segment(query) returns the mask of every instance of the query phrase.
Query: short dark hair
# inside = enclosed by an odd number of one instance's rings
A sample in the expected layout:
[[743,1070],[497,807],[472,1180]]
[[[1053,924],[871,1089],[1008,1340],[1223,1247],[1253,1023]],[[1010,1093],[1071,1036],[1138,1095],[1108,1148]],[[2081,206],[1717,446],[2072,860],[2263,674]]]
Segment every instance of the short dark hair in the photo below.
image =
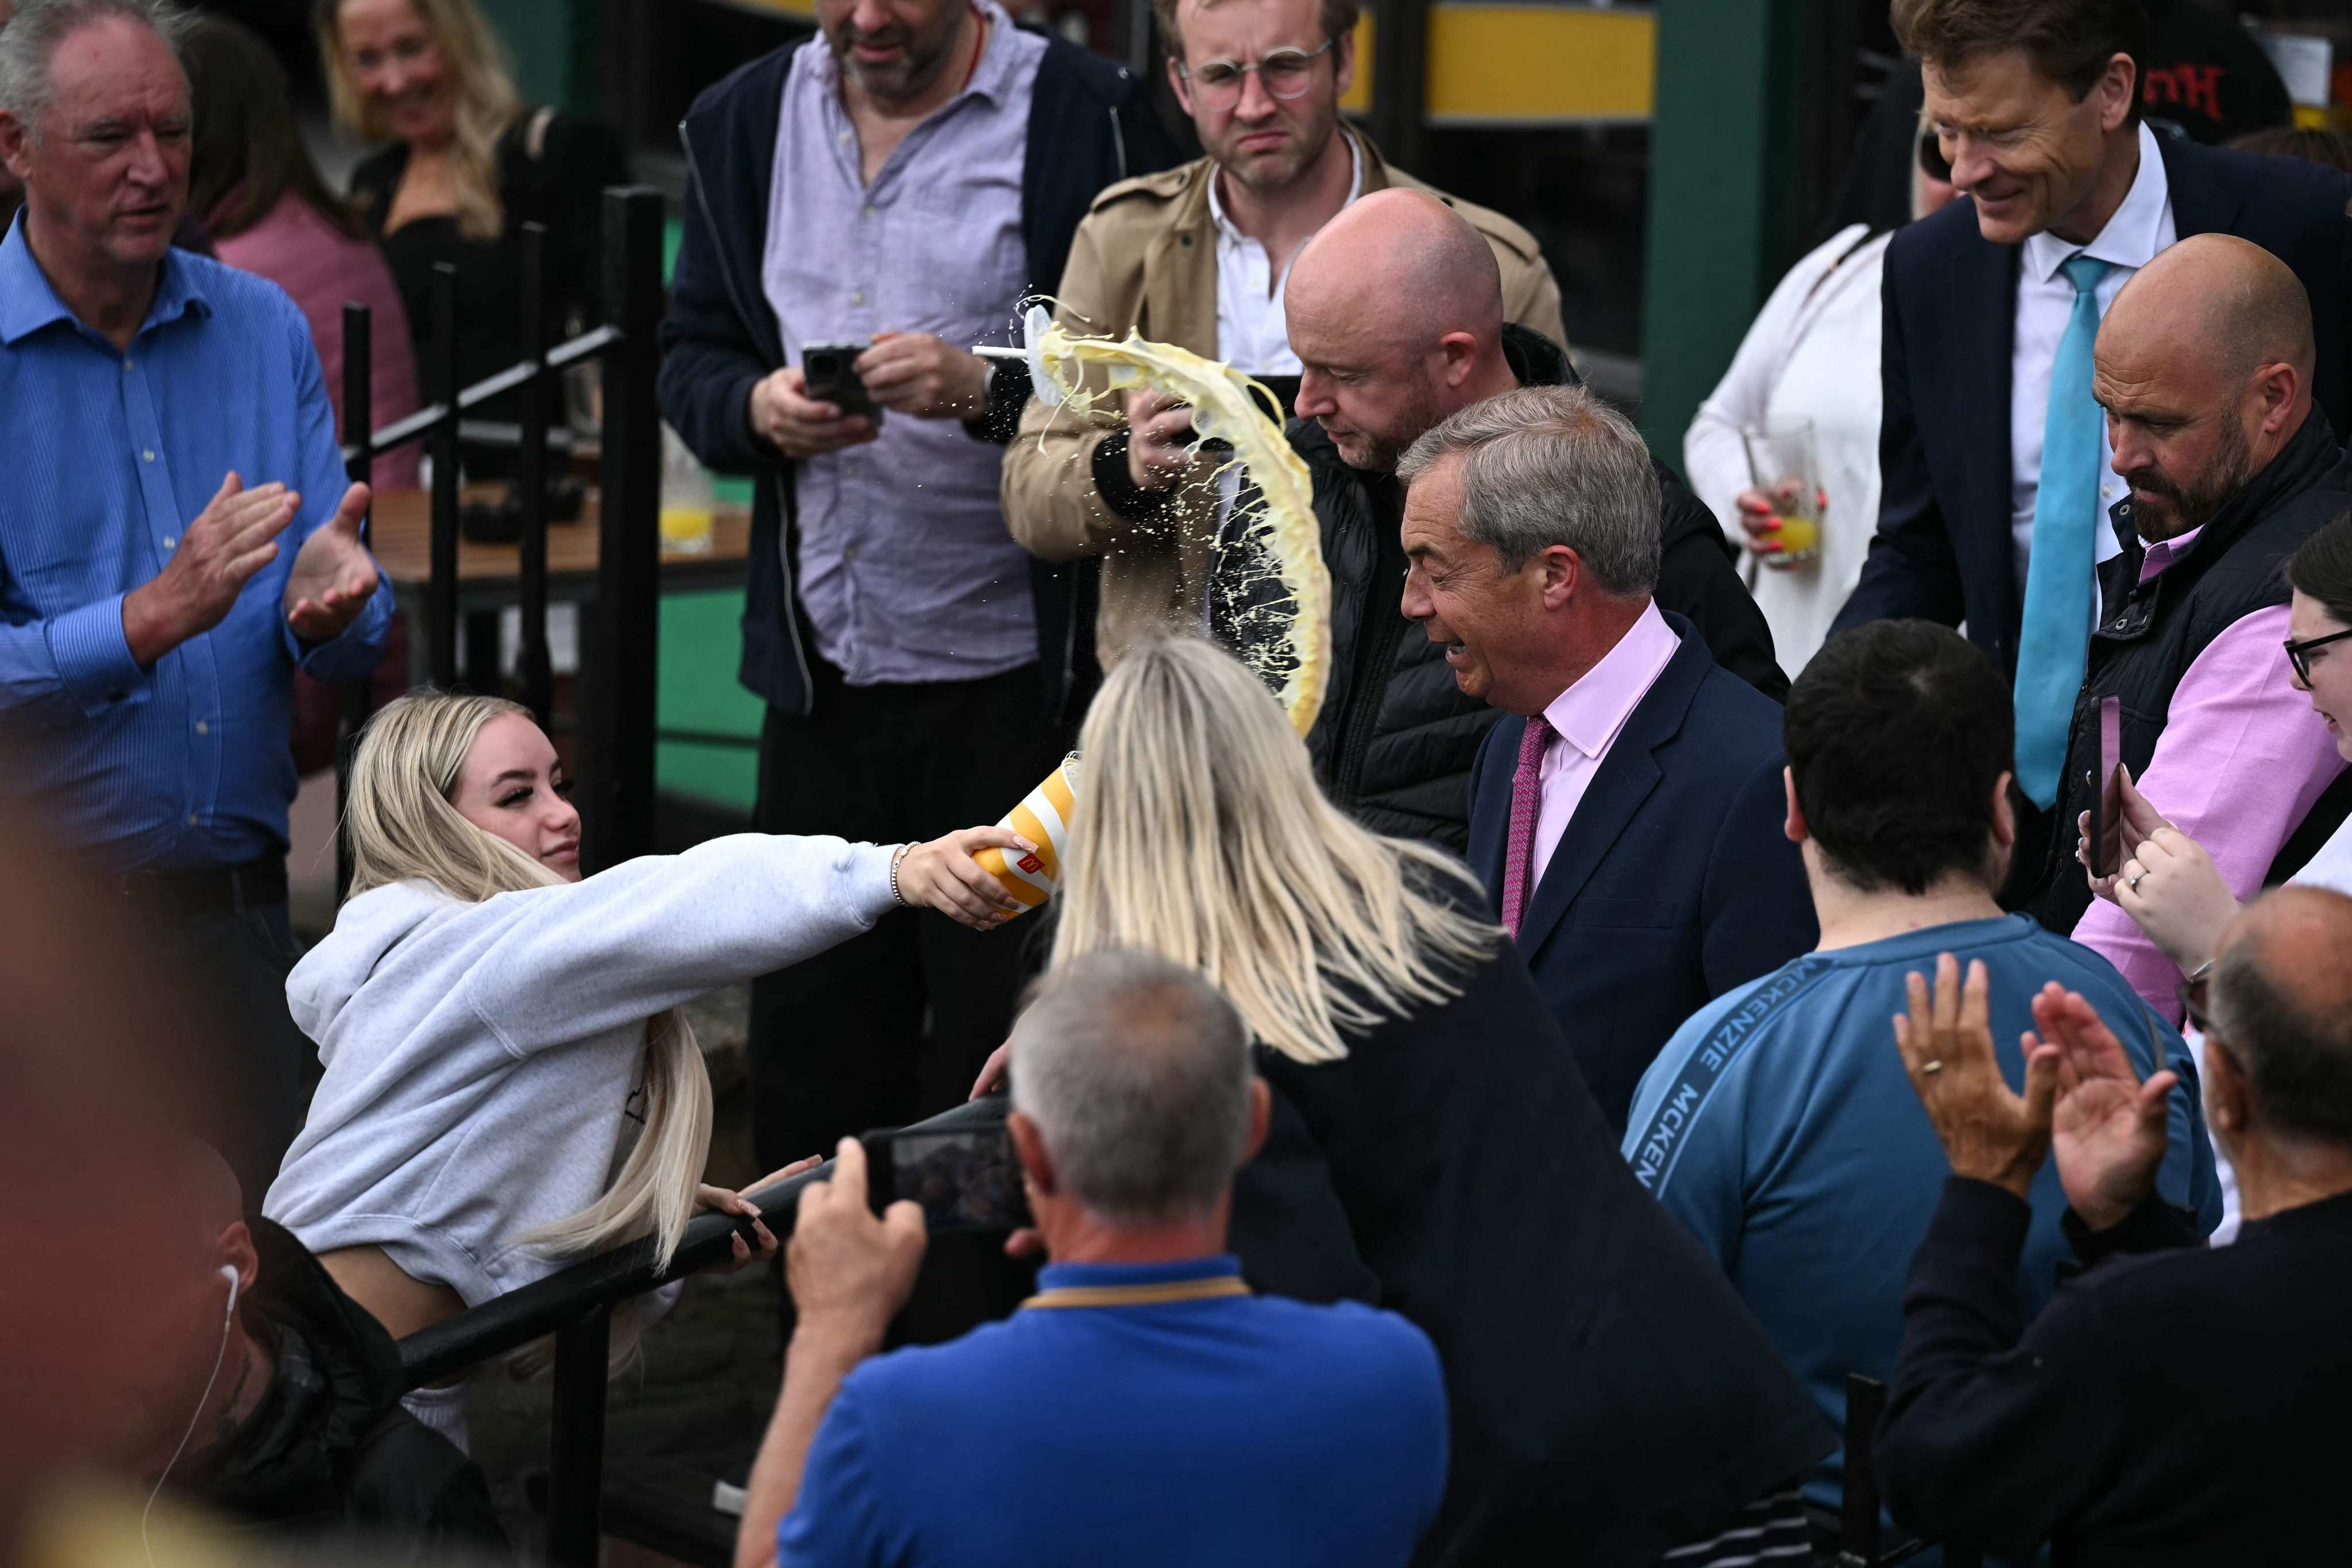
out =
[[2237,136],[2224,144],[2231,149],[2273,156],[2294,158],[2352,173],[2352,133],[2320,126],[2290,125],[2265,128]]
[[2335,619],[2352,626],[2352,507],[2305,538],[2285,563],[2284,575],[2291,588],[2319,603]]
[[2242,936],[2216,961],[2212,979],[2212,1011],[2217,1032],[2245,1076],[2261,1119],[2284,1132],[2341,1146],[2352,1146],[2352,1006],[2315,1005],[2273,977],[2259,934]]
[[[1359,0],[1319,0],[1318,16],[1320,28],[1326,39],[1335,39],[1353,32],[1360,14]],[[1186,58],[1176,13],[1183,0],[1152,0],[1152,12],[1166,52],[1181,64]]]
[[2024,49],[2038,72],[2063,85],[2078,104],[2103,76],[2113,55],[2126,54],[2136,65],[2129,117],[2138,119],[2149,47],[2149,25],[2141,0],[1892,0],[1891,19],[1896,39],[1906,52],[1940,68],[1949,68],[1977,58],[2011,48]]
[[1949,628],[1917,620],[1872,622],[1833,637],[1806,667],[1790,693],[1785,714],[1784,743],[1805,827],[1840,879],[1866,892],[1894,886],[1916,896],[1953,871],[1994,879],[1990,851],[1995,783],[2012,763],[2014,716],[2010,690],[1987,656]]

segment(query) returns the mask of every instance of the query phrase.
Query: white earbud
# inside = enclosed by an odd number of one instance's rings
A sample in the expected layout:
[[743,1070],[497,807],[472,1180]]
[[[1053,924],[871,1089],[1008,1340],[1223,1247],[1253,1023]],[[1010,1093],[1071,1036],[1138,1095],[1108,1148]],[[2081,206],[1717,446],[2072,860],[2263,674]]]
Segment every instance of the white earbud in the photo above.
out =
[[217,1273],[226,1281],[228,1292],[227,1304],[225,1313],[225,1326],[232,1321],[241,1285],[238,1270],[233,1265],[222,1265]]

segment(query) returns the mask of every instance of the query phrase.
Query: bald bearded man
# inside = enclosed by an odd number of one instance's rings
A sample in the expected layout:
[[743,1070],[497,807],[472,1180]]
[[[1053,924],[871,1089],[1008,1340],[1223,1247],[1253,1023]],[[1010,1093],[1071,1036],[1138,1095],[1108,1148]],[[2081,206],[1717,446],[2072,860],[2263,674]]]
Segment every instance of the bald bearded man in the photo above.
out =
[[[1578,385],[1579,378],[1557,343],[1504,319],[1500,274],[1491,249],[1472,226],[1434,196],[1394,189],[1366,195],[1339,212],[1298,254],[1285,290],[1288,336],[1303,369],[1290,442],[1308,467],[1332,593],[1329,687],[1308,747],[1331,800],[1377,831],[1433,842],[1458,854],[1466,849],[1470,769],[1496,710],[1459,690],[1440,645],[1432,644],[1401,614],[1402,492],[1393,475],[1398,458],[1423,433],[1459,408],[1521,385]],[[1773,657],[1769,628],[1735,572],[1734,556],[1708,510],[1668,468],[1657,463],[1664,552],[1654,600],[1691,622],[1718,665],[1779,701],[1789,685]],[[1223,641],[1244,644],[1280,595],[1277,584],[1238,576],[1239,552],[1220,548],[1207,600],[1211,628]]]
[[[2315,351],[2311,305],[2296,275],[2265,249],[2230,235],[2202,234],[2179,241],[2137,272],[2111,304],[2095,342],[2093,393],[2105,411],[2114,469],[2131,488],[2109,513],[2123,552],[2100,566],[2103,613],[2092,636],[2060,783],[2057,821],[2073,825],[2089,809],[2100,750],[2099,703],[2120,698],[2122,756],[2149,806],[2208,849],[2238,900],[2291,875],[2345,816],[2352,788],[2330,734],[2309,722],[2308,699],[2289,681],[2287,588],[2278,567],[2304,538],[2342,512],[2352,497],[2352,461],[2313,398]],[[2093,900],[2071,832],[2056,835],[2029,907],[2048,929],[2074,936],[2108,957],[2158,1012],[2178,1022],[2179,971],[2114,902]]]

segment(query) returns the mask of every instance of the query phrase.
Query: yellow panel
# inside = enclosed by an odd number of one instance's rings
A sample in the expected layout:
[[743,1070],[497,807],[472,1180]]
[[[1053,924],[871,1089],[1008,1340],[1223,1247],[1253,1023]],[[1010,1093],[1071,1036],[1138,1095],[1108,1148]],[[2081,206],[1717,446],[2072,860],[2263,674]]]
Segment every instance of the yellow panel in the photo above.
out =
[[1354,31],[1354,74],[1350,89],[1339,100],[1341,110],[1359,115],[1369,115],[1372,106],[1374,19],[1368,8],[1360,12]]
[[1651,11],[1627,8],[1593,9],[1567,5],[1436,5],[1429,13],[1425,114],[1430,123],[1453,125],[1636,122],[1650,119],[1654,104],[1656,26]]

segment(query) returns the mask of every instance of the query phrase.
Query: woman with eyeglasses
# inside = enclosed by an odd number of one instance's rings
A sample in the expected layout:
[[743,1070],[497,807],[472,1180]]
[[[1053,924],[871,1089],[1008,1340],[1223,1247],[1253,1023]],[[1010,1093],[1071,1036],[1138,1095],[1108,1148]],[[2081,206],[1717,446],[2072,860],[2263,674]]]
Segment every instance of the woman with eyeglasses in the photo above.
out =
[[[2092,880],[2093,891],[2121,908],[2196,984],[2209,970],[2221,933],[2242,907],[2204,847],[2172,826],[2125,777],[2123,784],[2126,841],[2136,846],[2115,877]],[[2315,714],[2335,738],[2339,753],[2352,761],[2352,510],[2307,537],[2284,567],[2291,590],[2288,653],[2294,686],[2310,695]],[[2352,819],[2346,819],[2287,881],[2352,894]],[[2217,1161],[2222,1181],[2225,1215],[2215,1241],[2235,1235],[2238,1213],[2235,1184],[2225,1163]],[[2313,812],[2317,818],[2352,788],[2352,774],[2343,774]]]

